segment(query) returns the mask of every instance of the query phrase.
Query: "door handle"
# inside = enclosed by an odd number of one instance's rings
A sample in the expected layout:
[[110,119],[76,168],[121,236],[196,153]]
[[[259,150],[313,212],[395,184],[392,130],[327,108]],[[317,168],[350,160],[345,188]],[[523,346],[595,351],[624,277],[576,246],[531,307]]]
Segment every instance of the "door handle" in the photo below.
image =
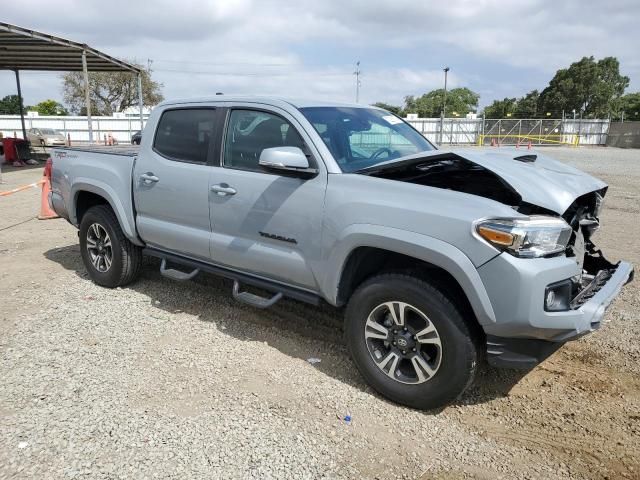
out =
[[159,180],[160,179],[151,172],[146,172],[148,173],[141,174],[139,178],[143,183],[148,184],[155,183],[159,181]]
[[211,191],[214,192],[220,196],[233,195],[237,193],[236,189],[235,189],[224,183],[221,184],[213,185],[210,188]]

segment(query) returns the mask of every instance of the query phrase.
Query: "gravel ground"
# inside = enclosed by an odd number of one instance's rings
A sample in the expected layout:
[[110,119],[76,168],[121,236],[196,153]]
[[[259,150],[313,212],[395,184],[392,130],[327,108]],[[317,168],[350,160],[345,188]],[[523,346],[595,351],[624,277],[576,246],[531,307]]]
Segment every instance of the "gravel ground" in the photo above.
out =
[[[354,369],[341,339],[341,312],[285,300],[269,311],[258,311],[233,302],[229,282],[203,275],[194,282],[174,283],[159,277],[157,262],[148,259],[141,279],[126,289],[104,290],[88,281],[80,260],[76,230],[62,220],[36,221],[40,193],[31,190],[0,199],[0,459],[0,478],[376,478],[383,479],[640,478],[640,356],[639,291],[637,282],[627,286],[608,312],[602,331],[568,344],[528,374],[486,369],[475,386],[456,404],[437,412],[419,412],[394,405],[370,391]],[[640,263],[640,185],[640,152],[631,150],[554,148],[543,151],[599,176],[610,184],[603,227],[595,239],[609,257]],[[4,169],[2,190],[39,179],[42,169],[20,170]],[[310,364],[308,358],[320,358],[320,363]],[[351,425],[342,419],[349,412]]]

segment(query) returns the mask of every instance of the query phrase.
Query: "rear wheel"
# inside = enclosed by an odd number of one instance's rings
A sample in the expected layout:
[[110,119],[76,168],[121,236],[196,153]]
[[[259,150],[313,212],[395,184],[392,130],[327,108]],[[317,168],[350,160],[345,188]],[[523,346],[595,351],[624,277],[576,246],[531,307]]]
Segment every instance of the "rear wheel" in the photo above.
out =
[[383,274],[365,281],[352,296],[347,307],[345,333],[353,359],[361,373],[372,387],[389,399],[414,408],[429,409],[444,406],[459,397],[473,381],[480,354],[468,326],[458,308],[434,286],[423,280],[404,274]]
[[99,205],[89,209],[84,215],[80,224],[80,246],[83,262],[91,279],[97,284],[110,288],[126,285],[134,280],[138,276],[142,261],[142,253],[140,248],[132,243],[126,238],[112,209],[106,205]]

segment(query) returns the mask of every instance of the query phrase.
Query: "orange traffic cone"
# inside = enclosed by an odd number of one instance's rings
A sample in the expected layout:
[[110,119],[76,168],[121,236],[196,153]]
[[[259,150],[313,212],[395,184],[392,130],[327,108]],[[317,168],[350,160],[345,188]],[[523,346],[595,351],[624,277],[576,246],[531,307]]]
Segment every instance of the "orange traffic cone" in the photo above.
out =
[[51,189],[50,179],[46,176],[43,177],[42,184],[41,204],[40,213],[37,218],[41,220],[47,219],[60,218],[49,206],[48,199],[49,193]]

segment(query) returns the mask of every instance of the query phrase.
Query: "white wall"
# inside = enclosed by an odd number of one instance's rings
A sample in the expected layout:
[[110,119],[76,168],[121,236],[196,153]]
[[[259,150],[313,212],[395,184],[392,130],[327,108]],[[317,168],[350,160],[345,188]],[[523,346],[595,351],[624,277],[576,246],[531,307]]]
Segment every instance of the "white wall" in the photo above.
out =
[[[58,129],[66,135],[70,133],[72,142],[85,142],[89,140],[87,119],[83,116],[35,116],[25,118],[26,129],[37,127]],[[562,124],[563,141],[572,142],[578,132],[580,133],[580,144],[604,145],[606,141],[609,124],[608,120],[575,120],[566,119]],[[478,135],[482,133],[483,119],[447,118],[444,122],[442,138],[442,144],[476,144],[478,140]],[[111,133],[120,143],[129,143],[132,134],[140,129],[140,123],[139,118],[93,117],[92,121],[94,137],[94,141],[103,141],[104,135]],[[406,120],[433,143],[438,143],[440,134],[440,118],[411,118]],[[12,136],[15,132],[18,137],[22,137],[20,117],[16,115],[0,115],[0,131],[5,137]]]
[[[85,142],[89,141],[87,116],[38,116],[36,117],[25,117],[25,125],[27,130],[31,128],[51,128],[61,131],[66,137],[69,133],[72,141]],[[129,143],[133,133],[141,129],[139,118],[92,117],[92,124],[94,141],[102,141],[105,135],[111,133],[120,143]],[[19,115],[0,115],[0,132],[6,137],[14,136],[14,131],[18,138],[22,138],[22,130]]]

